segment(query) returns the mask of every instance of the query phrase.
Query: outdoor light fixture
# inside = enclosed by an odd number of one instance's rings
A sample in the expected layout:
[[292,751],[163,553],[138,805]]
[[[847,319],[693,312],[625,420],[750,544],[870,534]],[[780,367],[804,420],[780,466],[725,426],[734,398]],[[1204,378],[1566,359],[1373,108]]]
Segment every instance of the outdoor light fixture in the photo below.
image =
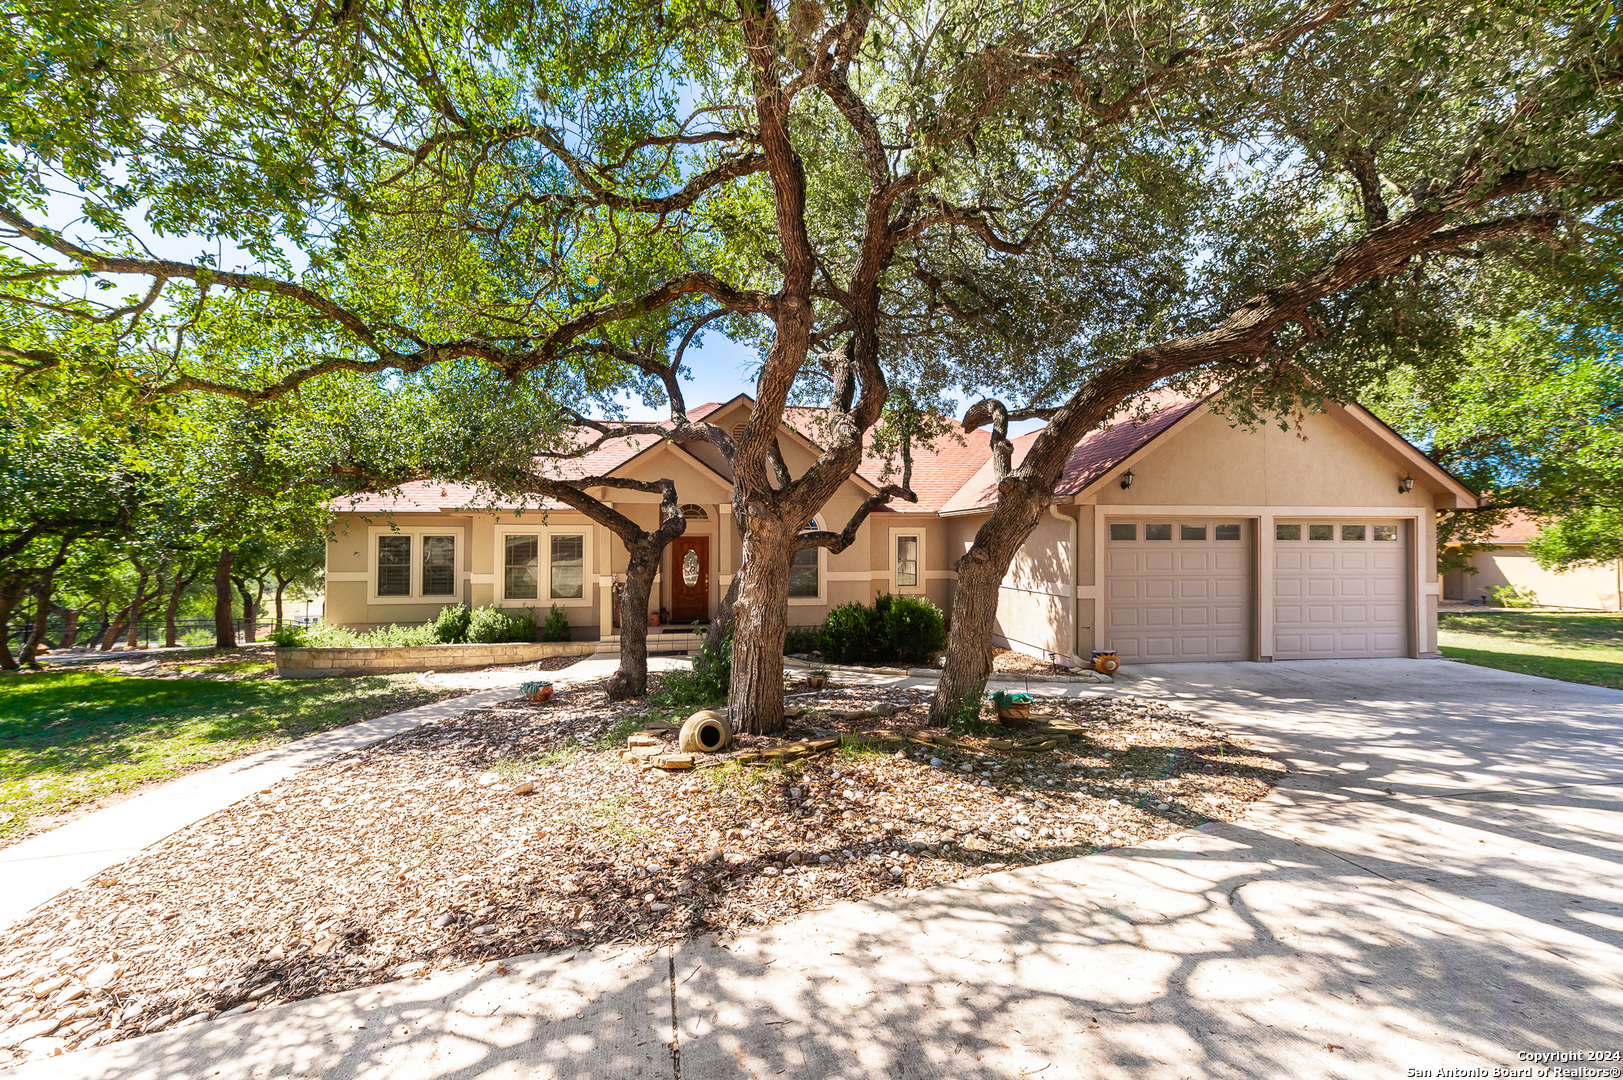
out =
[[1122,475],[1120,482],[1121,488],[1125,490],[1131,487],[1134,479],[1134,475],[1130,469]]
[[1400,479],[1398,483],[1398,489],[1400,493],[1407,493],[1412,491],[1415,482],[1413,476],[1406,476]]

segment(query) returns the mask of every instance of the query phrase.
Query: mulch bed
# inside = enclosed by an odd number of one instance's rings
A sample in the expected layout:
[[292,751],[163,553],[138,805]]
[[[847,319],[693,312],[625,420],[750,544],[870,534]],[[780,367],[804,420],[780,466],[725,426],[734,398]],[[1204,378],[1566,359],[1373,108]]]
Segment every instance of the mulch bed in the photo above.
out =
[[833,687],[788,698],[805,710],[790,737],[841,733],[843,747],[780,765],[738,763],[785,740],[740,737],[732,751],[693,771],[666,772],[623,757],[626,735],[651,717],[607,702],[600,681],[563,688],[545,705],[516,701],[446,719],[306,771],[183,830],[84,888],[62,895],[0,938],[0,1048],[0,1064],[320,994],[515,954],[608,944],[657,945],[704,933],[743,931],[823,905],[1136,843],[1239,814],[1284,774],[1283,766],[1193,717],[1157,703],[1110,697],[1038,703],[1074,729],[1070,742],[1035,754],[1013,751],[997,731],[947,745],[917,743],[929,696],[916,688]]
[[997,672],[1017,674],[1063,676],[1074,676],[1082,673],[1083,669],[1067,667],[1048,662],[1018,651],[998,648],[994,648],[993,670]]

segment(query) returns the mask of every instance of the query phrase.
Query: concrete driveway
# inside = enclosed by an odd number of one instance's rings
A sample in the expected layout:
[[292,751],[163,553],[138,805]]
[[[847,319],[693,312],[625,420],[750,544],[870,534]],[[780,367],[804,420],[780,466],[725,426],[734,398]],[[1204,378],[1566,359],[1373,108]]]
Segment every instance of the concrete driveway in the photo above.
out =
[[[820,911],[742,939],[691,943],[660,953],[537,958],[321,998],[25,1065],[13,1075],[93,1077],[688,1077],[1396,1077],[1544,1067],[1526,1055],[1623,1049],[1623,694],[1432,660],[1214,665],[1143,669],[1112,690],[1171,699],[1280,755],[1292,773],[1242,820],[1153,844]],[[1570,1062],[1610,1074],[1623,1061]]]

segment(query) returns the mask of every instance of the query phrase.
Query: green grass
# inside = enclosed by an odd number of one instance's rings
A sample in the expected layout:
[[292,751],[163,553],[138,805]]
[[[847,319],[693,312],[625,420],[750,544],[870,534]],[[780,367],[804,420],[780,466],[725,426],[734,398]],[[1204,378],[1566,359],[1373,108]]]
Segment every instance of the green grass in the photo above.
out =
[[40,818],[59,814],[96,799],[251,753],[275,744],[450,696],[457,691],[429,687],[415,677],[403,675],[323,680],[226,680],[141,678],[88,672],[51,672],[0,677],[0,843],[15,839]]
[[1623,689],[1623,614],[1583,614],[1531,611],[1443,613],[1439,617],[1439,646],[1443,656],[1482,666],[1557,679]]

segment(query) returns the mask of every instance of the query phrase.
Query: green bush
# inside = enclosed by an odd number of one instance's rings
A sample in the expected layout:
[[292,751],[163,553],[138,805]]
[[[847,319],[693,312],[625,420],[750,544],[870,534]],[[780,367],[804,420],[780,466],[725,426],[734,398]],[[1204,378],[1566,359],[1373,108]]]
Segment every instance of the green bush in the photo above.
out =
[[1509,608],[1532,608],[1538,605],[1536,592],[1530,588],[1511,585],[1490,587],[1487,591],[1494,603],[1498,606]]
[[444,606],[432,622],[437,642],[444,644],[457,644],[466,642],[471,619],[471,612],[467,606],[459,604]]
[[689,712],[726,703],[730,686],[732,635],[729,631],[718,648],[713,650],[707,639],[695,654],[690,671],[675,670],[660,673],[657,685],[650,695],[650,700],[657,706],[682,712]]
[[392,625],[367,632],[359,632],[343,627],[337,627],[323,623],[303,627],[302,645],[309,647],[393,647],[437,644],[433,623],[404,627]]
[[304,646],[307,642],[307,636],[303,627],[291,624],[286,624],[281,627],[273,630],[269,637],[270,642],[277,647],[297,647]]
[[[927,660],[947,646],[948,638],[944,615],[939,608],[923,597],[908,595],[899,595],[889,599],[888,608],[883,614],[884,636],[891,652],[902,660],[915,662]],[[886,600],[887,596],[881,596],[878,600]]]
[[549,642],[563,642],[571,640],[571,631],[566,611],[556,604],[552,604],[548,615],[545,621],[542,634],[543,640]]
[[822,650],[821,634],[818,627],[790,627],[786,634],[784,649],[786,655],[817,652]]
[[838,663],[852,663],[860,660],[874,659],[882,644],[883,624],[874,607],[851,601],[831,610],[822,627],[821,636],[824,652]]
[[467,641],[474,643],[529,642],[536,640],[537,627],[533,611],[526,609],[518,614],[510,614],[492,605],[474,609],[470,614]]

